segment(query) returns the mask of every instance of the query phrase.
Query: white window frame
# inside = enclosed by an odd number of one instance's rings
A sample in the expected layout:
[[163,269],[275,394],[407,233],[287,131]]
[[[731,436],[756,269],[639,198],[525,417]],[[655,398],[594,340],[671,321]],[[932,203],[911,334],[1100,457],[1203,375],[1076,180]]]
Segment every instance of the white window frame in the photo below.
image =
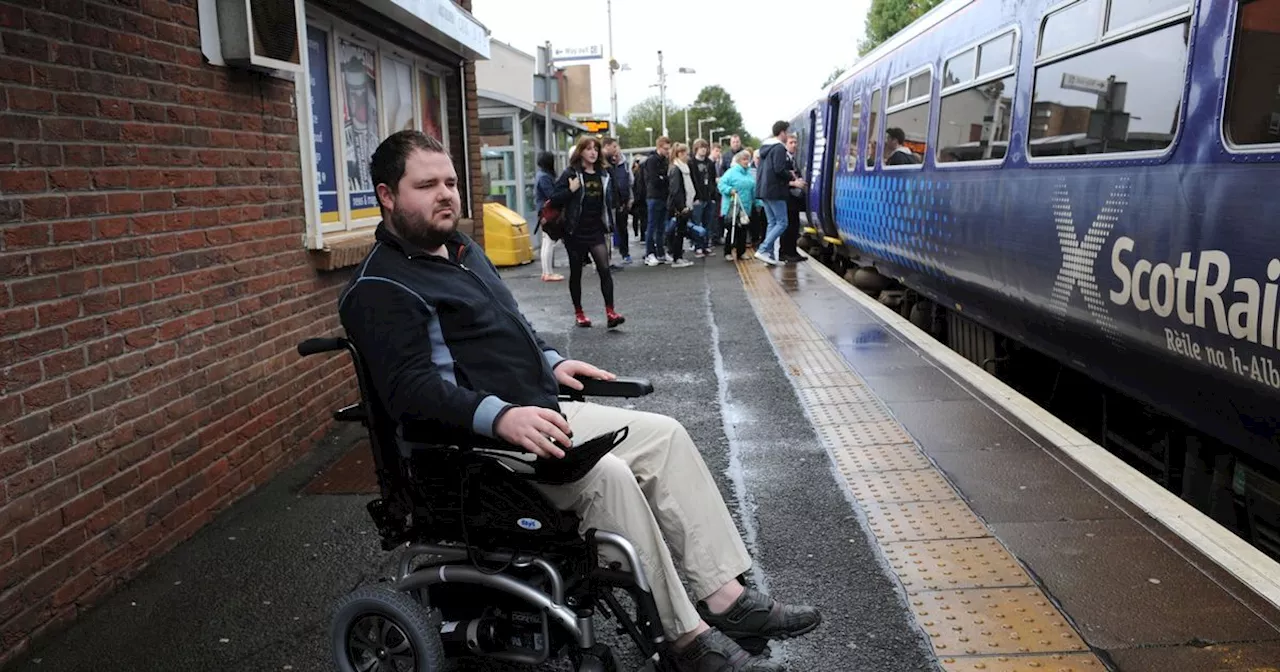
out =
[[[1182,83],[1180,96],[1178,125],[1168,146],[1163,149],[1067,156],[1034,156],[1031,149],[1029,133],[1025,135],[1023,149],[1028,165],[1120,162],[1163,159],[1171,156],[1179,144],[1185,128],[1188,90],[1188,74],[1193,56],[1196,28],[1192,19],[1197,4],[1190,0],[1184,9],[1167,11],[1130,24],[1121,32],[1105,35],[1106,22],[1111,4],[1114,0],[1103,0],[1103,10],[1093,40],[1086,44],[1045,55],[1036,54],[1032,69],[1031,96],[1034,107],[1035,88],[1041,67],[1094,51],[1147,34],[1154,33],[1185,21],[1189,22],[1191,35],[1179,79]],[[1038,31],[1035,44],[1038,52],[1046,23],[1051,16],[1085,0],[1069,0],[1050,8],[1038,24]]]
[[[893,106],[888,106],[886,92],[886,105],[882,119],[883,126],[878,134],[882,141],[887,139],[887,131],[890,127],[889,118],[892,114],[924,105],[930,106],[925,132],[927,150],[929,145],[930,129],[933,125],[932,92],[935,80],[934,65],[929,64],[891,81],[885,91],[900,83],[905,82],[907,87],[906,98],[903,102]],[[876,160],[882,169],[895,171],[904,170],[921,170],[925,167],[927,157],[922,156],[919,164],[891,165],[883,161],[883,141],[880,145]],[[910,84],[911,79],[927,72],[930,76],[928,90],[923,94],[914,97]]]
[[[421,74],[425,73],[439,80],[439,95],[441,130],[446,151],[450,148],[448,82],[453,73],[447,65],[415,54],[392,42],[377,37],[327,13],[308,6],[305,19],[306,26],[325,31],[328,37],[327,52],[329,60],[326,67],[329,80],[329,105],[332,128],[326,129],[333,139],[335,182],[338,192],[339,217],[336,222],[321,223],[318,207],[309,202],[306,209],[307,227],[306,244],[310,249],[324,249],[323,236],[371,230],[381,222],[380,215],[352,221],[345,159],[345,136],[341,131],[342,95],[339,89],[338,46],[340,38],[365,46],[373,51],[377,70],[377,88],[379,135],[384,138],[390,135],[390,113],[385,104],[385,88],[388,84],[386,63],[390,58],[409,67],[412,83],[411,89],[414,129],[423,129]],[[309,200],[318,200],[318,177],[315,169],[314,132],[311,126],[310,91],[305,96],[308,106],[298,105],[300,121],[305,114],[306,123],[299,123],[299,140],[307,149],[304,154],[312,157],[303,170],[304,192]],[[298,87],[307,86],[310,68],[308,62],[298,81]]]
[[[939,123],[934,137],[933,149],[936,168],[943,170],[955,170],[963,168],[1001,166],[1008,160],[1010,152],[1007,145],[1004,157],[997,159],[956,162],[938,162],[936,152],[940,149],[938,139],[941,133],[942,109],[946,97],[988,84],[993,81],[1017,75],[1021,41],[1021,31],[1017,25],[999,29],[984,36],[951,53],[943,59],[943,72],[948,61],[969,51],[974,51],[974,68],[969,80],[942,89],[939,96]],[[1010,65],[982,76],[977,75],[980,64],[981,54],[980,49],[983,45],[1002,38],[1009,34],[1013,34],[1012,56]],[[1013,137],[1012,121],[1015,117],[1014,112],[1016,105],[1016,79],[1010,114],[1010,145]]]
[[1234,6],[1230,19],[1231,31],[1230,45],[1228,51],[1226,75],[1222,83],[1222,88],[1219,130],[1221,144],[1228,152],[1234,155],[1272,155],[1280,153],[1280,142],[1243,145],[1235,143],[1227,133],[1228,117],[1228,96],[1230,88],[1231,77],[1238,46],[1240,12],[1244,3],[1233,0]]

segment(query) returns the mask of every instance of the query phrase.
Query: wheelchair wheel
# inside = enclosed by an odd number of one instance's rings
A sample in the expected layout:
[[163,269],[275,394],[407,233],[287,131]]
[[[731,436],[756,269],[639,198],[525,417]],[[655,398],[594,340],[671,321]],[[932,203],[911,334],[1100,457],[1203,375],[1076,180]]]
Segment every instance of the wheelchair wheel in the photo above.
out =
[[407,594],[377,586],[364,586],[345,596],[338,604],[331,630],[331,641],[338,671],[343,672],[440,672],[445,664],[440,636],[427,609]]
[[617,672],[618,668],[612,649],[605,645],[597,644],[589,650],[584,652],[580,651],[576,652],[571,656],[574,666],[574,672]]

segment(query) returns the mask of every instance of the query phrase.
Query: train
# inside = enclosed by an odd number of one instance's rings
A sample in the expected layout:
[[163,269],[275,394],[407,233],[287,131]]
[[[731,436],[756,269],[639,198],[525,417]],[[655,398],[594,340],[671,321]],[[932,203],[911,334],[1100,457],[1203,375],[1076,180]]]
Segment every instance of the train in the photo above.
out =
[[1050,399],[1094,437],[1275,557],[1280,557],[1280,14],[1280,0],[946,0],[864,57],[792,116],[790,130],[799,137],[796,160],[808,183],[803,209],[804,243],[812,255],[978,364]]

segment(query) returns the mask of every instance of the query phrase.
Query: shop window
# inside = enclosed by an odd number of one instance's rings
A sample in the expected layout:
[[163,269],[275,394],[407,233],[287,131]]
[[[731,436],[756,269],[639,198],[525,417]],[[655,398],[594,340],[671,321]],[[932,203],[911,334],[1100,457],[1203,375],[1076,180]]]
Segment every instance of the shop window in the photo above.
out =
[[1256,0],[1240,4],[1232,50],[1230,74],[1228,79],[1226,113],[1224,117],[1226,136],[1230,143],[1237,146],[1248,146],[1280,143],[1280,0]]
[[315,159],[314,183],[318,200],[318,229],[325,233],[375,226],[381,218],[369,164],[378,145],[391,133],[411,129],[422,130],[448,145],[444,81],[431,69],[444,68],[321,14],[309,12],[307,32],[313,144]]
[[[1116,41],[1106,42],[1086,52],[1039,65],[1035,74],[1032,122],[1028,136],[1028,151],[1032,157],[1098,154],[1164,150],[1172,144],[1179,124],[1188,54],[1189,20],[1183,19]],[[1086,44],[1097,42],[1101,24],[1095,23],[1092,35],[1083,35],[1076,26],[1048,21],[1040,44],[1049,43],[1055,24]],[[1095,3],[1085,2],[1072,7],[1080,7]]]

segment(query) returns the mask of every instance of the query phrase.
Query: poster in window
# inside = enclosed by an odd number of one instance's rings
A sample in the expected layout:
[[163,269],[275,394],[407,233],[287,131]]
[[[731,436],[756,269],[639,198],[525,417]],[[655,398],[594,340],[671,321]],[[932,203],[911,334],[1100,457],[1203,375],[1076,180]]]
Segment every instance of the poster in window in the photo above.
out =
[[424,133],[442,142],[444,141],[442,112],[442,98],[440,90],[441,79],[424,71],[420,71],[420,94],[422,102],[422,129]]
[[329,71],[329,34],[325,31],[309,26],[308,33],[309,69],[312,121],[316,167],[319,218],[322,223],[338,222],[340,218],[333,132]]
[[370,161],[380,141],[378,119],[375,53],[369,48],[343,40],[339,40],[339,65],[343,107],[344,150],[352,220],[379,216],[379,209],[370,172]]
[[396,60],[387,59],[387,82],[384,86],[384,105],[388,115],[389,126],[388,134],[404,130],[412,130],[414,125],[412,68],[407,64]]

